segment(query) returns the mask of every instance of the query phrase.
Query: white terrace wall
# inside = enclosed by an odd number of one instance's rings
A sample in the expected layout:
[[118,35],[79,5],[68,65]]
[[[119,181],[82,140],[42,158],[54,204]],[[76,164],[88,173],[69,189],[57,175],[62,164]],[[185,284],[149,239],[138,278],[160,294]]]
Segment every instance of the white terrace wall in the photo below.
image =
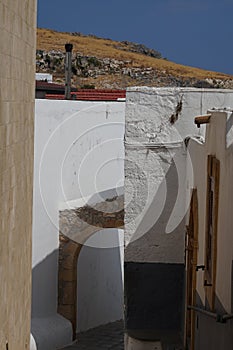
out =
[[86,204],[85,198],[106,190],[122,187],[124,179],[124,150],[123,143],[125,102],[88,102],[68,101],[36,100],[35,139],[35,164],[33,220],[33,273],[32,318],[33,331],[41,349],[50,349],[54,346],[68,342],[71,336],[71,328],[68,322],[64,324],[64,319],[57,315],[57,293],[59,230],[58,226],[59,216],[59,210],[76,207]]
[[0,128],[0,210],[1,216],[0,235],[1,239],[0,248],[0,277],[1,281],[0,294],[0,350],[11,349],[29,349],[30,335],[31,276],[31,244],[32,222],[32,204],[34,121],[35,62],[36,38],[36,1],[22,0],[0,0]]
[[144,339],[156,337],[168,342],[178,342],[178,333],[182,332],[183,315],[184,263],[185,214],[186,208],[186,190],[185,185],[187,156],[183,141],[188,135],[204,136],[205,128],[197,129],[194,123],[194,116],[205,113],[209,108],[233,106],[233,91],[227,90],[210,90],[187,88],[128,88],[126,103],[126,132],[125,137],[126,143],[125,184],[125,283],[126,305],[126,326],[131,336]]

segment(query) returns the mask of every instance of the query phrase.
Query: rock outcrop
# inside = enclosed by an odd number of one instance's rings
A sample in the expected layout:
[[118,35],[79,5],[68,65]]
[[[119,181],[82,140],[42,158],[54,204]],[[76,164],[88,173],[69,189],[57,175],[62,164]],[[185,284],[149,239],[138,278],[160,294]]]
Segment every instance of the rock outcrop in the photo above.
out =
[[[49,30],[38,29],[38,42],[39,48],[36,54],[36,62],[37,72],[44,72],[53,74],[54,81],[64,83],[64,72],[65,54],[63,50],[65,41],[74,42],[74,47],[72,61],[72,83],[77,87],[88,87],[120,89],[124,89],[129,86],[173,86],[188,87],[211,88],[233,88],[233,77],[224,74],[205,71],[194,68],[178,65],[163,59],[161,53],[155,50],[149,48],[144,45],[125,41],[117,42],[110,39],[102,39],[92,35],[84,35],[78,32],[70,33],[62,33]],[[51,46],[57,50],[50,50]]]

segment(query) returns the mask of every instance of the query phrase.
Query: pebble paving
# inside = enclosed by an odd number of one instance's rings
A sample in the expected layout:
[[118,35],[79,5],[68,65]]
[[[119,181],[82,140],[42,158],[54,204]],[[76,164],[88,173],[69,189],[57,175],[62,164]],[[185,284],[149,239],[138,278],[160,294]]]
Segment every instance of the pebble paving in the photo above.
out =
[[124,350],[124,336],[123,321],[119,321],[112,323],[92,329],[83,333],[79,333],[77,336],[78,341],[73,344],[62,349],[63,350]]

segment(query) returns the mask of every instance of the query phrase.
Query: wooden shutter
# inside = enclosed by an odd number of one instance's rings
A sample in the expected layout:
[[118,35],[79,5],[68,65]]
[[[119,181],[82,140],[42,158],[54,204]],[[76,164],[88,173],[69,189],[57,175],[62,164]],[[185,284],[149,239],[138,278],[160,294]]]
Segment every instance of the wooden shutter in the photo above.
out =
[[205,267],[204,282],[206,293],[207,300],[210,308],[213,310],[214,308],[215,295],[216,273],[217,246],[217,237],[218,215],[219,188],[220,162],[212,155],[208,155],[207,176],[207,189],[206,212],[206,229],[205,252]]

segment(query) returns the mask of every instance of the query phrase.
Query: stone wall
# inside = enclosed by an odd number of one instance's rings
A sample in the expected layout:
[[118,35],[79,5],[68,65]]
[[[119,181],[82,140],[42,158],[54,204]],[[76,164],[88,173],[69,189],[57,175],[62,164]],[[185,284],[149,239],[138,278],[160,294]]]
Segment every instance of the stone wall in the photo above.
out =
[[0,0],[0,134],[0,207],[1,219],[0,234],[1,238],[0,251],[0,275],[1,279],[0,300],[0,349],[29,349],[31,297],[31,242],[32,208],[33,154],[34,130],[34,108],[35,52],[36,0]]
[[84,244],[89,237],[99,230],[103,228],[122,228],[124,225],[124,199],[123,195],[114,197],[98,203],[90,205],[87,204],[82,207],[75,209],[68,209],[60,211],[59,220],[59,225],[60,233],[65,236],[70,238],[73,241],[82,244]]
[[[193,77],[176,76],[168,73],[166,69],[162,70],[151,66],[135,66],[132,59],[122,60],[107,57],[101,58],[94,56],[87,56],[78,52],[73,52],[72,59],[72,82],[79,87],[86,87],[85,86],[100,88],[126,88],[133,85],[142,86],[172,86],[206,88],[232,88],[233,84],[233,79],[212,79],[208,78],[204,79],[200,79]],[[62,51],[51,51],[37,50],[36,61],[37,72],[52,73],[55,81],[65,83],[64,78],[64,69],[65,53]],[[118,45],[117,48],[122,49]],[[114,80],[110,78],[114,76]]]
[[77,293],[77,261],[82,245],[75,242],[71,240],[67,237],[61,234],[60,235],[59,259],[58,282],[58,312],[72,323],[73,333],[73,339],[75,339],[76,333]]

